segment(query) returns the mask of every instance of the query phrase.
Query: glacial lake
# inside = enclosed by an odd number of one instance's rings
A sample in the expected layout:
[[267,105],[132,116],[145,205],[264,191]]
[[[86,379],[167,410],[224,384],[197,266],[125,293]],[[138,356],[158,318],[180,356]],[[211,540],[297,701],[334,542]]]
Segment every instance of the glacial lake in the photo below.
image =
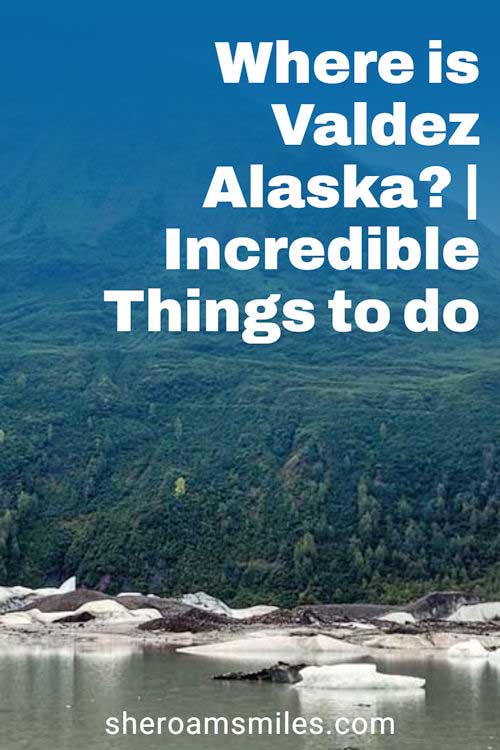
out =
[[[169,748],[237,748],[267,750],[281,747],[291,749],[393,748],[403,750],[497,750],[500,746],[500,659],[496,665],[479,660],[450,661],[443,658],[415,659],[385,656],[376,661],[380,671],[426,677],[427,689],[406,694],[381,691],[313,691],[272,684],[217,682],[210,679],[214,673],[235,669],[250,669],[253,665],[189,656],[125,645],[90,650],[82,647],[16,647],[0,645],[0,750],[94,750],[146,748],[150,750]],[[393,717],[395,722],[395,736],[242,736],[125,736],[107,736],[104,723],[109,716],[120,716],[124,710],[136,717],[181,716],[260,716],[289,712],[290,718],[320,716],[329,721],[337,717]]]

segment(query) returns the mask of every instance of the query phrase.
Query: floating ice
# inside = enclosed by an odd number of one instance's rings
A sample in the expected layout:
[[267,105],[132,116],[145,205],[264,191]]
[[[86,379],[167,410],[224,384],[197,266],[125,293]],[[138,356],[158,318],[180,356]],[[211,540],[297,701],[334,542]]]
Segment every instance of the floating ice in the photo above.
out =
[[310,666],[301,670],[300,675],[302,680],[293,686],[300,689],[310,688],[334,690],[338,689],[347,690],[377,690],[381,689],[396,690],[412,690],[425,688],[425,680],[411,676],[378,673],[375,664],[343,664],[342,665]]
[[449,648],[446,654],[451,657],[483,658],[487,658],[490,656],[490,652],[476,639],[471,639],[471,640],[459,642]]
[[210,644],[179,649],[178,653],[192,654],[211,657],[250,658],[254,659],[260,657],[277,656],[289,659],[299,659],[303,660],[315,655],[330,653],[350,654],[359,656],[365,653],[361,647],[351,644],[346,641],[323,635],[284,635],[255,636]]

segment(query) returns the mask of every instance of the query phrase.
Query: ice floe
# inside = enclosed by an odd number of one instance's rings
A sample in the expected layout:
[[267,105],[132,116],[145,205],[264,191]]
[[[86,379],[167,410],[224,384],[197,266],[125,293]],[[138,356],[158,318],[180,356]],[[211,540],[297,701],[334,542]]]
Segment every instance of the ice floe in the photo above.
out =
[[432,644],[428,640],[425,635],[418,635],[395,633],[391,634],[376,635],[364,641],[364,646],[375,649],[398,650],[407,650],[420,651],[431,648]]
[[360,656],[366,652],[360,647],[343,640],[324,635],[285,635],[273,635],[249,637],[204,645],[179,649],[179,653],[191,654],[211,657],[244,658],[265,658],[269,656],[277,656],[289,659],[305,659],[325,653]]
[[310,688],[314,689],[343,690],[377,690],[381,689],[398,690],[412,690],[425,688],[425,680],[411,676],[386,674],[378,672],[375,664],[343,664],[341,665],[309,666],[300,671],[301,681],[293,686],[299,689]]

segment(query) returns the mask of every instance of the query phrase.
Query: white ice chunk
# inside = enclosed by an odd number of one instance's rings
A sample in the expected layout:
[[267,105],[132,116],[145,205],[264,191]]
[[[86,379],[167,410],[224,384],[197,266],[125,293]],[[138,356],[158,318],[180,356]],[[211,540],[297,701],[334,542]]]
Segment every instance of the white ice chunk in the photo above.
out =
[[0,587],[0,605],[5,604],[12,600],[17,599],[21,600],[31,596],[38,598],[60,594],[64,594],[72,592],[76,590],[76,577],[74,576],[65,581],[59,588],[52,587],[48,587],[33,589],[22,586]]
[[59,588],[49,587],[44,587],[42,588],[38,588],[33,590],[33,594],[38,598],[43,598],[60,594]]
[[196,592],[196,593],[184,595],[181,600],[184,604],[217,614],[225,615],[229,617],[231,616],[231,611],[230,607],[220,600],[204,592]]
[[465,605],[461,607],[448,618],[449,621],[458,622],[485,622],[500,619],[500,602],[487,602],[483,603],[470,605]]
[[0,616],[0,625],[12,629],[22,628],[22,629],[31,627],[35,624],[30,612],[11,612]]
[[363,649],[358,646],[339,639],[323,635],[306,636],[302,635],[272,635],[260,637],[250,637],[204,645],[179,649],[179,653],[193,654],[211,657],[246,658],[255,658],[272,656],[288,659],[306,659],[312,655],[318,655],[328,653],[352,654],[358,656],[364,653]]
[[125,607],[118,602],[111,600],[98,600],[85,603],[74,612],[54,613],[48,613],[53,621],[69,616],[78,616],[87,614],[92,616],[97,620],[108,620],[124,622],[132,622],[137,621],[138,623],[161,618],[161,614],[157,609],[149,608],[130,610]]
[[476,639],[470,639],[472,640],[462,641],[457,643],[449,648],[446,654],[451,657],[457,657],[461,658],[465,657],[470,658],[489,658],[490,652]]
[[383,621],[387,621],[392,622],[399,624],[415,624],[416,620],[412,613],[403,611],[397,612],[392,612],[378,619]]
[[0,586],[0,605],[5,604],[14,599],[23,599],[32,594],[34,592],[30,589],[25,587],[20,586],[6,587]]
[[70,593],[76,591],[76,576],[73,576],[64,581],[63,583],[59,588],[57,593],[62,594]]
[[302,681],[295,684],[294,687],[301,689],[309,688],[334,690],[338,689],[349,690],[376,690],[380,689],[397,690],[412,690],[425,688],[425,680],[411,676],[386,674],[377,672],[376,665],[372,664],[341,664],[343,665],[309,666],[300,671]]
[[117,595],[118,599],[120,597],[141,597],[142,595],[142,593],[138,592],[122,592]]
[[68,617],[78,617],[86,614],[90,615],[98,622],[108,622],[114,625],[138,625],[145,622],[161,618],[161,614],[157,609],[149,608],[144,608],[133,610],[129,610],[118,602],[111,600],[99,600],[84,604],[74,611],[42,612],[38,609],[32,609],[26,612],[20,612],[8,613],[0,617],[0,625],[7,627],[16,627],[45,625],[59,622]]
[[232,619],[245,619],[253,617],[266,615],[278,609],[278,607],[267,605],[256,605],[252,607],[234,609],[230,607],[222,601],[204,592],[197,592],[193,594],[187,594],[183,596],[181,601],[185,604],[217,614],[224,615]]

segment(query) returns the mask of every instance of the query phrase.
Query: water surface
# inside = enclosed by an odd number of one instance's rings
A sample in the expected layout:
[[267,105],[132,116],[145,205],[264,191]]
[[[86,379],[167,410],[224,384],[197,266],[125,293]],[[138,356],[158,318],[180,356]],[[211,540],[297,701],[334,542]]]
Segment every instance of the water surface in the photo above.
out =
[[[480,661],[461,662],[433,659],[381,658],[378,662],[380,671],[426,677],[428,690],[409,693],[318,691],[307,691],[281,685],[216,682],[211,680],[211,674],[235,668],[252,668],[248,661],[244,664],[148,650],[133,646],[92,649],[70,646],[61,648],[29,647],[16,648],[1,646],[0,652],[0,750],[84,750],[116,748],[120,750],[174,748],[235,748],[267,750],[282,747],[291,749],[356,748],[411,750],[497,750],[500,746],[500,666]],[[228,716],[274,715],[288,711],[291,717],[321,716],[328,720],[340,716],[353,717],[391,716],[395,719],[396,736],[217,737],[127,736],[109,737],[105,732],[105,722],[108,716],[120,716],[124,710],[139,718],[146,716]]]

